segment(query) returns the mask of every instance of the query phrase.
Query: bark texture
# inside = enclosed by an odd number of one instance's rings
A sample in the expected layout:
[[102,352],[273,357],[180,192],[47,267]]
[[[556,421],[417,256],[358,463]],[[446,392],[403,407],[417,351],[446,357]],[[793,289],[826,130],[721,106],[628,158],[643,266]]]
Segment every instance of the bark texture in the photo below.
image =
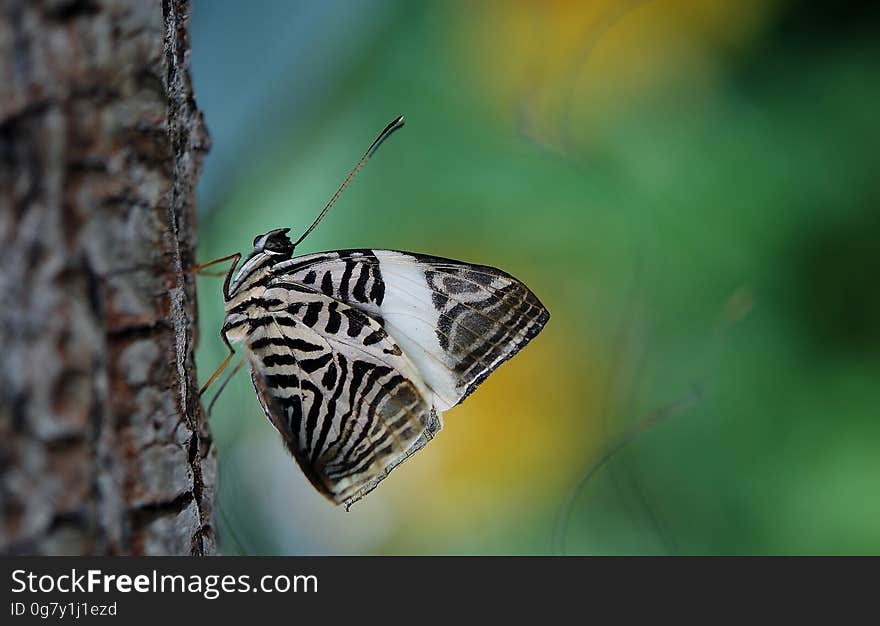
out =
[[188,71],[187,1],[79,0],[54,1],[0,0],[0,354],[0,552],[35,554],[207,554],[216,551],[211,516],[214,464],[210,438],[198,401],[193,357],[196,314],[194,280],[174,274],[194,263],[194,188],[208,139],[193,97]]

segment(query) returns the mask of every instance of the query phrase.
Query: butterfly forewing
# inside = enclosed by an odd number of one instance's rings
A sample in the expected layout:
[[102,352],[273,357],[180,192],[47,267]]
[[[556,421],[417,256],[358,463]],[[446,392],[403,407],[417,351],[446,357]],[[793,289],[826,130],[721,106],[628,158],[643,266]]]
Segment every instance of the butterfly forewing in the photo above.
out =
[[285,274],[274,281],[291,281],[311,287],[363,311],[377,319],[397,341],[416,366],[432,394],[432,402],[439,412],[459,403],[502,363],[514,355],[543,328],[549,317],[548,311],[525,285],[505,272],[488,266],[470,264],[443,258],[388,250],[342,250],[299,257],[278,265],[275,272]]

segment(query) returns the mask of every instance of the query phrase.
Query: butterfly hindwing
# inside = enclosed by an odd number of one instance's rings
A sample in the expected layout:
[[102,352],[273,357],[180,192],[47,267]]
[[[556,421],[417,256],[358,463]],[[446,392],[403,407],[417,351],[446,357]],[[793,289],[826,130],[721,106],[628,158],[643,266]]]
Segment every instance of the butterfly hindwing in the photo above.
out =
[[301,284],[367,313],[381,324],[413,362],[431,393],[431,402],[437,411],[443,411],[459,403],[502,363],[514,355],[539,333],[549,318],[549,312],[523,283],[506,273],[493,267],[465,263],[443,258],[398,251],[359,249],[327,252],[298,257],[277,265],[275,280]]
[[372,316],[331,297],[296,284],[275,283],[267,287],[260,300],[261,316],[251,323],[246,343],[251,359],[252,378],[263,409],[314,486],[337,503],[350,503],[367,493],[397,465],[422,446],[439,428],[438,419],[427,399],[428,393],[414,365],[395,341]]

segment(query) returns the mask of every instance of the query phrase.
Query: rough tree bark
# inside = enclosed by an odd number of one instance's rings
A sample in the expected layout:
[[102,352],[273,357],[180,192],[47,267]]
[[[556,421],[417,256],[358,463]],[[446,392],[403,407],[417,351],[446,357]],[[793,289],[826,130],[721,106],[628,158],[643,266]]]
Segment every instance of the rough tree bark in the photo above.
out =
[[214,469],[211,441],[198,400],[193,358],[196,311],[193,280],[175,273],[194,263],[194,188],[208,139],[193,97],[189,74],[188,1],[90,0],[0,0],[0,365],[0,553],[137,554],[207,554],[216,551],[211,516]]

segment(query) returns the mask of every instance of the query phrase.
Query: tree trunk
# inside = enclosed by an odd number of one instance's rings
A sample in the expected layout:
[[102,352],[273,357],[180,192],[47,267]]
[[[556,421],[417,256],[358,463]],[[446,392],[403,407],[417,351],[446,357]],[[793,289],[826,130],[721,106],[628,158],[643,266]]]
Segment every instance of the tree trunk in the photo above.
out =
[[188,1],[56,0],[0,0],[0,351],[0,552],[22,554],[206,554],[216,552],[211,516],[215,472],[211,441],[198,399],[194,362],[196,306],[193,280],[178,273],[194,263],[194,189],[208,138],[194,100],[188,70]]

